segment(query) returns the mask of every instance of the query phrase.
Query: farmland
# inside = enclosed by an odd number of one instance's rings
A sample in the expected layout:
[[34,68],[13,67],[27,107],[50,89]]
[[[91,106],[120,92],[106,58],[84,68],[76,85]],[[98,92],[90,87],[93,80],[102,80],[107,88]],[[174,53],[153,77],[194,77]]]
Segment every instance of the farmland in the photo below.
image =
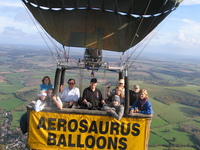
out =
[[[176,58],[173,62],[170,58],[160,58],[160,55],[156,60],[156,56],[145,55],[138,58],[138,59],[129,70],[129,86],[131,90],[134,84],[139,84],[141,88],[147,89],[155,113],[151,125],[151,133],[149,143],[149,150],[166,150],[170,147],[174,147],[178,150],[178,145],[180,150],[192,150],[198,149],[198,142],[193,137],[193,131],[180,131],[180,125],[194,126],[198,128],[198,132],[200,132],[200,113],[199,109],[200,101],[200,64],[197,60],[191,61]],[[26,110],[26,105],[36,97],[36,93],[43,77],[47,75],[52,79],[52,83],[54,83],[54,77],[56,68],[56,64],[50,54],[48,50],[34,50],[34,48],[26,49],[11,47],[1,47],[0,54],[4,54],[0,56],[0,106],[2,111],[3,109],[12,113],[12,121],[10,129],[12,130],[19,127],[19,118]],[[116,73],[108,72],[104,73],[102,70],[95,72],[95,76],[99,79],[99,87],[104,95],[105,94],[106,86],[110,83],[113,89],[117,84],[118,75]],[[86,70],[84,70],[80,73],[83,74],[82,79],[79,78],[80,72],[79,70],[70,70],[66,72],[66,77],[65,81],[69,78],[75,78],[77,83],[76,85],[81,91],[89,85],[90,73]],[[104,58],[107,62],[108,58],[112,62],[116,61],[117,56],[113,56],[112,59],[106,53]],[[82,56],[75,55],[77,58]],[[188,96],[191,100],[187,100]]]

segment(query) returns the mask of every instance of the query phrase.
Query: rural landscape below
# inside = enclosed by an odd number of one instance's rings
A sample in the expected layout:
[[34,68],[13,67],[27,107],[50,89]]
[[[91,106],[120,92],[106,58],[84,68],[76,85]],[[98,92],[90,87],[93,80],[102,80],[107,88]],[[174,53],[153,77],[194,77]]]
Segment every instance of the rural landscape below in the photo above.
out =
[[[149,150],[200,150],[200,59],[189,57],[172,56],[146,53],[144,52],[141,56],[136,59],[129,70],[129,88],[133,90],[133,85],[137,84],[148,91],[149,97],[152,104],[154,112],[151,126],[150,137],[148,147]],[[1,126],[0,131],[1,135],[0,140],[0,150],[8,149],[11,150],[19,150],[26,149],[27,141],[27,134],[23,135],[19,127],[19,122],[20,118],[26,111],[26,105],[36,98],[38,89],[42,79],[45,75],[49,76],[54,84],[55,73],[57,66],[55,61],[51,54],[48,50],[39,47],[17,46],[0,45],[0,50],[0,122]],[[113,89],[118,83],[118,74],[111,72],[100,70],[94,73],[99,82],[98,87],[105,96],[106,90],[110,84]],[[77,87],[81,90],[81,95],[84,88],[89,86],[89,82],[91,78],[91,73],[87,70],[73,70],[66,70],[65,87],[69,78],[75,78]],[[103,60],[111,64],[119,60],[119,54],[105,52],[103,55]],[[76,60],[83,59],[83,54],[71,51],[71,57]]]

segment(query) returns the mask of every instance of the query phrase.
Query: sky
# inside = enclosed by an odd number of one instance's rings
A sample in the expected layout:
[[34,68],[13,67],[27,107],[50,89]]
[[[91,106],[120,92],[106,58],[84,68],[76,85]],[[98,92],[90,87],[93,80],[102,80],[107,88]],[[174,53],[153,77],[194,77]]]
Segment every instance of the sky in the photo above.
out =
[[[148,44],[144,51],[160,53],[161,54],[174,54],[200,56],[200,15],[199,17],[200,9],[200,0],[184,0],[177,9],[170,14],[161,24],[156,30],[156,34]],[[30,16],[21,0],[0,0],[0,43],[5,45],[14,44],[20,45],[21,44],[40,46],[40,45],[45,46],[45,42],[40,35]]]

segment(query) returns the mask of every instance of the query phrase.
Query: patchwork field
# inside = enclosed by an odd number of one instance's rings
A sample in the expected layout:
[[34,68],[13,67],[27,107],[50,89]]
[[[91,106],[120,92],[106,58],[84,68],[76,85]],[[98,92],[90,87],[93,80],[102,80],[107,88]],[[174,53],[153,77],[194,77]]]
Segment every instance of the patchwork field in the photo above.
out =
[[[200,127],[200,119],[199,115],[196,111],[198,107],[187,105],[189,104],[184,104],[178,101],[173,101],[169,104],[167,104],[159,97],[163,96],[170,99],[174,96],[174,99],[181,95],[182,97],[193,96],[197,99],[197,104],[200,104],[200,68],[200,63],[194,62],[187,63],[187,60],[180,60],[176,59],[176,61],[165,58],[161,58],[155,59],[155,56],[145,56],[147,57],[138,59],[133,65],[129,72],[129,88],[132,89],[134,84],[140,85],[140,88],[145,88],[149,94],[149,100],[152,102],[154,113],[153,119],[151,125],[151,133],[149,143],[149,150],[168,150],[168,146],[176,144],[185,145],[191,145],[188,147],[174,148],[177,150],[195,150],[192,146],[199,144],[192,138],[192,133],[184,132],[179,130],[179,125],[184,124],[190,124]],[[9,53],[4,52],[4,56],[0,58],[2,64],[0,67],[0,106],[1,108],[12,112],[13,119],[11,125],[11,129],[19,128],[19,118],[26,110],[26,105],[35,98],[37,89],[41,83],[42,78],[47,75],[52,79],[52,83],[54,84],[54,80],[56,65],[54,61],[49,54],[49,52],[41,52],[39,56],[37,51],[29,53],[28,52],[20,53],[15,53],[15,50],[10,49]],[[86,70],[66,70],[65,83],[70,78],[76,78],[76,86],[80,88],[81,94],[85,87],[89,86],[89,82],[91,77],[91,72]],[[98,87],[105,96],[107,86],[110,85],[113,89],[118,83],[118,73],[106,72],[100,70],[94,74],[99,79]],[[113,56],[111,61],[114,62],[118,57]],[[108,55],[105,59],[109,59]],[[160,145],[166,145],[164,147]]]

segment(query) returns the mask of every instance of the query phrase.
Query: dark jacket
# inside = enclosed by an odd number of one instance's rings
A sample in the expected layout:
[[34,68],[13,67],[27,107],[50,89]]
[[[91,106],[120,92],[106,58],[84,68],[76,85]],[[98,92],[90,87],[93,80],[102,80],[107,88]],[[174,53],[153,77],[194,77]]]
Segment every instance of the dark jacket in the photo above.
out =
[[129,89],[130,101],[130,106],[132,106],[137,99],[138,101],[138,93],[134,92],[136,91],[130,90]]
[[87,101],[91,103],[93,107],[99,107],[101,108],[102,106],[101,101],[104,99],[100,90],[96,88],[95,91],[92,91],[90,87],[86,88],[85,88],[83,92],[83,95],[82,100],[86,99]]

